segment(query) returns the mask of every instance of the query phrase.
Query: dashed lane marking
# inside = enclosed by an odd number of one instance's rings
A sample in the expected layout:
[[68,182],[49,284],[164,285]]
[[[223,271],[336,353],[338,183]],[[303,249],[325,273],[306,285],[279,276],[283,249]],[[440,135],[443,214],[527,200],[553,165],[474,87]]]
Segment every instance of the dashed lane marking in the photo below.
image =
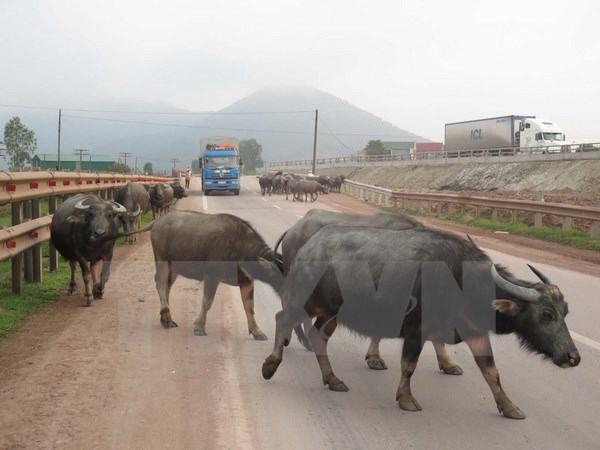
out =
[[208,209],[208,200],[206,195],[203,195],[202,200],[202,207],[204,211],[207,211]]
[[273,205],[274,208],[281,209],[281,207],[277,205]]
[[585,336],[579,334],[573,331],[569,331],[573,339],[579,342],[596,350],[600,351],[600,342],[598,342]]

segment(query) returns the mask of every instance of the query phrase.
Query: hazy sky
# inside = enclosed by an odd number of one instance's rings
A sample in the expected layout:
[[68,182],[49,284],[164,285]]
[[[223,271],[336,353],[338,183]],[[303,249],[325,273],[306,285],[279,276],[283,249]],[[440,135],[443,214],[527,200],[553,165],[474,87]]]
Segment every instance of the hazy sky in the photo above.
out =
[[106,103],[127,103],[131,100],[157,101],[192,110],[216,110],[259,88],[277,85],[308,85],[330,92],[407,130],[435,139],[442,138],[444,122],[512,113],[533,114],[558,122],[570,138],[600,139],[600,2],[596,1],[334,1],[188,1],[180,0],[158,1],[56,1],[0,0],[0,103],[88,107]]

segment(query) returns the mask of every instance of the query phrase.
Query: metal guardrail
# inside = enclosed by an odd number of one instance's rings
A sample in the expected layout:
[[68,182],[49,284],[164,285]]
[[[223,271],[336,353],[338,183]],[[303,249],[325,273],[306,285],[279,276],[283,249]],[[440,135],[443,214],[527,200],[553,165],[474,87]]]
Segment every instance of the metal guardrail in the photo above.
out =
[[[587,143],[562,146],[532,147],[523,148],[519,147],[511,147],[501,148],[421,152],[414,154],[376,155],[354,155],[316,159],[316,167],[336,167],[347,166],[351,164],[365,164],[385,162],[403,162],[407,164],[431,163],[448,164],[473,160],[477,161],[481,160],[497,162],[510,162],[521,159],[526,160],[531,158],[552,160],[557,159],[563,160],[592,158],[591,151],[595,157],[600,157],[600,143]],[[268,162],[268,169],[297,168],[310,168],[313,160],[291,160],[291,161]]]
[[[105,199],[112,198],[115,190],[131,182],[141,182],[149,184],[173,182],[175,178],[105,173],[62,172],[43,172],[39,171],[23,172],[4,172],[0,173],[0,205],[11,204],[12,226],[0,230],[0,261],[10,259],[12,263],[12,290],[16,293],[22,292],[23,271],[27,282],[42,282],[42,261],[40,244],[50,240],[50,224],[57,205],[57,198],[75,193],[95,192]],[[58,254],[50,244],[49,257],[51,271],[57,270]],[[40,199],[48,199],[48,215],[41,216]]]
[[411,202],[419,204],[451,204],[458,205],[462,208],[472,205],[475,209],[475,216],[479,218],[480,208],[488,208],[492,210],[492,220],[497,220],[498,210],[511,210],[512,222],[517,223],[517,212],[521,212],[534,214],[534,226],[541,227],[544,214],[562,217],[562,228],[566,230],[571,229],[573,218],[591,222],[590,235],[593,239],[600,239],[600,207],[581,206],[547,202],[526,200],[473,196],[458,194],[401,192],[349,180],[345,180],[342,187],[343,192],[364,200],[377,204],[404,208]]

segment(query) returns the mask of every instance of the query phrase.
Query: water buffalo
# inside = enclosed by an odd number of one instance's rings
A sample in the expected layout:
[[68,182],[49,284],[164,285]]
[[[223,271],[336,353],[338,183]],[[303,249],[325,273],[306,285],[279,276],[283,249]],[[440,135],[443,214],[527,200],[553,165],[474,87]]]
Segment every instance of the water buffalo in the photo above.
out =
[[63,257],[69,261],[71,270],[71,277],[69,287],[69,294],[73,293],[76,287],[75,280],[76,263],[80,265],[85,286],[84,306],[92,306],[92,294],[94,299],[102,298],[105,284],[109,277],[114,244],[120,226],[124,223],[127,212],[125,207],[115,202],[102,200],[92,194],[78,194],[64,201],[54,214],[50,225],[51,241],[54,246]]
[[[129,183],[117,191],[115,195],[115,201],[124,206],[128,210],[124,217],[124,230],[127,232],[139,229],[141,224],[141,216],[150,209],[150,197],[143,185],[134,183]],[[127,243],[132,244],[137,240],[137,234],[133,234],[127,237]]]
[[263,175],[259,177],[259,184],[261,189],[261,193],[264,197],[267,193],[270,197],[272,190],[272,179],[273,178],[268,175]]
[[167,213],[174,198],[174,189],[168,184],[159,184],[150,185],[148,192],[150,196],[150,201],[154,219]]
[[[309,194],[312,202],[316,201],[319,193],[325,193],[325,188],[316,181],[312,180],[299,180],[295,185],[293,189],[295,193],[293,196],[293,201],[308,201]],[[304,200],[301,198],[304,194]]]
[[[403,230],[422,227],[421,223],[407,215],[403,214],[380,213],[371,215],[363,215],[343,213],[314,209],[307,212],[303,218],[281,236],[275,246],[275,252],[281,243],[284,273],[287,276],[299,250],[315,233],[325,226],[333,224],[384,228],[395,230]],[[440,370],[447,374],[456,375],[461,375],[463,372],[460,366],[449,356],[443,343],[433,342]],[[380,354],[379,347],[380,337],[372,337],[365,359],[369,368],[376,370],[388,369]],[[306,348],[311,349],[303,329],[299,326],[294,329],[298,338]],[[304,324],[304,330],[308,332],[312,324],[308,319]]]
[[345,176],[343,175],[342,175],[334,177],[331,181],[331,191],[337,193],[341,192],[341,187],[345,178]]
[[173,190],[175,200],[176,199],[181,199],[187,197],[188,195],[185,190],[185,188],[181,185],[179,181],[177,181],[170,184],[170,185]]
[[199,336],[206,335],[205,326],[207,313],[211,306],[218,286],[220,282],[239,287],[248,323],[249,332],[256,340],[267,340],[266,336],[260,329],[255,320],[254,313],[254,279],[262,280],[278,291],[282,280],[282,266],[281,257],[272,250],[250,224],[235,216],[227,214],[206,214],[198,212],[177,210],[156,220],[152,226],[151,240],[155,258],[156,270],[155,280],[161,303],[160,320],[165,328],[177,326],[171,316],[169,306],[169,292],[178,275],[204,282],[203,303],[200,313],[194,324],[194,334]]
[[[263,364],[263,378],[271,378],[282,360],[283,346],[289,342],[292,329],[302,321],[305,314],[317,319],[308,336],[317,356],[324,383],[333,391],[347,391],[347,387],[333,372],[327,354],[327,341],[339,323],[362,335],[404,338],[401,363],[402,372],[396,398],[401,408],[408,411],[422,410],[411,391],[410,381],[426,339],[453,344],[465,341],[492,392],[499,411],[507,418],[522,419],[526,416],[508,397],[500,385],[500,377],[494,361],[489,333],[516,334],[524,347],[545,356],[561,367],[573,367],[579,365],[580,357],[565,322],[568,308],[560,289],[538,270],[531,268],[541,281],[537,283],[517,279],[505,268],[493,264],[489,257],[472,242],[455,235],[422,227],[404,230],[344,226],[335,224],[323,227],[299,250],[282,290],[283,310],[276,315],[276,334],[274,350]],[[313,267],[320,264],[323,271],[315,271]],[[374,293],[373,280],[378,280]]]

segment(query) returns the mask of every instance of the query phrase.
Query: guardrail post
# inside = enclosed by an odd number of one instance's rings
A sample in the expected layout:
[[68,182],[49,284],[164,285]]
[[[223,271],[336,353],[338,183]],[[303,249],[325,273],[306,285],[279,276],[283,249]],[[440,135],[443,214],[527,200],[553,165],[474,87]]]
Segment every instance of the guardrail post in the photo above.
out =
[[538,227],[539,228],[543,226],[543,214],[539,213],[535,213],[534,216],[534,227]]
[[566,231],[570,230],[572,226],[572,218],[570,217],[563,217],[562,224],[562,229]]
[[[18,254],[11,259],[11,266],[12,278],[11,282],[12,286],[12,292],[16,294],[21,294],[23,289],[22,277],[23,265],[23,254]],[[11,204],[12,226],[17,225],[21,223],[21,202],[15,202]]]
[[[50,240],[48,249],[49,253],[49,271],[53,272],[57,271],[58,267],[58,254],[51,241]],[[54,196],[48,198],[48,210],[49,214],[54,214],[56,210],[57,202],[57,198]]]
[[497,208],[493,208],[492,211],[492,215],[491,217],[492,221],[497,221],[498,219],[498,210]]
[[[32,274],[33,282],[40,283],[42,282],[42,263],[41,244],[38,244],[31,249],[32,254],[32,258],[33,270]],[[36,219],[40,217],[41,213],[40,206],[40,199],[33,199],[31,202],[32,219]]]
[[[34,269],[33,254],[33,249],[25,250],[25,281],[30,283],[34,281],[34,277],[33,273]],[[23,215],[24,221],[32,220],[32,209],[31,200],[23,201]]]
[[511,222],[512,224],[516,224],[517,222],[517,211],[515,210],[511,210]]
[[480,217],[480,208],[479,206],[475,206],[474,209],[474,213],[475,219],[479,219]]
[[593,239],[600,239],[600,221],[595,221],[591,223],[590,233],[590,237]]

